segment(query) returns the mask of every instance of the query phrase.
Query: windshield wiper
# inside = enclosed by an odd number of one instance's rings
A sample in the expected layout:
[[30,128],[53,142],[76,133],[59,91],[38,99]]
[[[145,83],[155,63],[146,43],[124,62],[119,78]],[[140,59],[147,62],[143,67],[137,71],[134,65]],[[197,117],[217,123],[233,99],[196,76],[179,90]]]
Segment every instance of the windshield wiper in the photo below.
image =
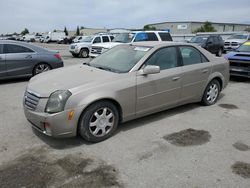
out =
[[118,73],[120,73],[120,71],[113,69],[109,67],[99,66],[92,66],[99,69],[108,71]]

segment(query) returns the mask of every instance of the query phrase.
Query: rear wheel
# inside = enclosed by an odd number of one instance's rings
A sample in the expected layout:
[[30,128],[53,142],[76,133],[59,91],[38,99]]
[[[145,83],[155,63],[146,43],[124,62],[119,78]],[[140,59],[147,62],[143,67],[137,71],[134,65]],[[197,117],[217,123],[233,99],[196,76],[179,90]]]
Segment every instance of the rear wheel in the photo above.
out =
[[203,95],[202,102],[202,104],[207,106],[215,104],[218,99],[220,92],[220,85],[218,81],[216,80],[212,80],[207,86]]
[[89,53],[88,49],[81,49],[80,51],[80,55],[79,53],[80,57],[87,58],[89,54]]
[[37,65],[36,65],[33,70],[33,75],[36,75],[41,73],[44,72],[51,70],[51,69],[50,65],[49,65],[45,63],[41,63]]
[[85,110],[81,116],[78,127],[78,133],[86,140],[92,142],[99,142],[104,140],[112,136],[112,135],[115,131],[118,125],[119,119],[119,114],[116,107],[113,103],[106,101],[102,101],[95,103],[90,106]]

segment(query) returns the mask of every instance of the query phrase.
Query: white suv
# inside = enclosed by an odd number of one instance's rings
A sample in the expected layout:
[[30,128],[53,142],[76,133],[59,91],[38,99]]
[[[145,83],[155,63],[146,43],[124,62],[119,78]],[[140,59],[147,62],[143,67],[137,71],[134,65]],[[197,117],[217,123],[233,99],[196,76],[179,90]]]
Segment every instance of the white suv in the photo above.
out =
[[163,31],[130,31],[132,32],[125,33],[121,33],[115,36],[115,37],[112,41],[112,42],[100,44],[93,44],[91,48],[91,53],[88,55],[91,57],[96,57],[101,54],[110,49],[118,45],[126,43],[131,43],[145,41],[172,41],[172,38],[169,32]]
[[229,51],[237,49],[239,46],[249,40],[250,40],[250,33],[244,33],[242,34],[237,34],[233,35],[227,39],[225,40],[224,45],[224,51]]
[[82,42],[76,43],[71,44],[69,48],[69,52],[74,56],[72,57],[81,57],[85,58],[88,57],[90,50],[91,45],[97,43],[102,43],[111,42],[114,37],[111,35],[89,35],[91,36],[87,36],[80,41]]

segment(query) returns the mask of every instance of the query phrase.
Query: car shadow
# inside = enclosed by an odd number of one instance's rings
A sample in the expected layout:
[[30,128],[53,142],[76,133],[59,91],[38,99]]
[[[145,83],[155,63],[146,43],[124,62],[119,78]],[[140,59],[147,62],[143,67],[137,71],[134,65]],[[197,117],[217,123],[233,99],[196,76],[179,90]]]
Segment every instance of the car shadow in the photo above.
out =
[[[153,114],[134,120],[132,120],[128,122],[120,124],[117,130],[113,136],[119,135],[120,132],[128,131],[133,129],[136,128],[149,125],[150,123],[158,121],[179,114],[184,113],[193,109],[198,108],[203,108],[205,107],[197,103],[192,103],[194,104],[189,104],[178,107],[160,112]],[[34,129],[33,130],[34,134],[46,144],[50,147],[54,149],[60,150],[78,147],[85,144],[86,145],[92,145],[96,143],[94,143],[88,142],[84,140],[79,136],[71,138],[55,138],[47,136],[41,133]]]
[[0,85],[14,84],[22,82],[28,82],[30,79],[30,77],[27,77],[23,78],[16,78],[5,80],[0,80]]
[[250,83],[250,79],[249,78],[241,77],[234,76],[230,76],[230,81],[233,82],[237,82]]

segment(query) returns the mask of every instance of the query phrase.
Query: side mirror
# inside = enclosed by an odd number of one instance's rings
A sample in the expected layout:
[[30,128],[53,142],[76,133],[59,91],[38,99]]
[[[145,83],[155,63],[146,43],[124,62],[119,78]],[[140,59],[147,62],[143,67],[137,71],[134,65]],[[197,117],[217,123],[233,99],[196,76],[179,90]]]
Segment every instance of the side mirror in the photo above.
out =
[[140,72],[141,75],[155,74],[160,73],[160,67],[155,65],[148,65],[144,67]]
[[213,42],[209,41],[205,44],[213,44],[211,43]]

